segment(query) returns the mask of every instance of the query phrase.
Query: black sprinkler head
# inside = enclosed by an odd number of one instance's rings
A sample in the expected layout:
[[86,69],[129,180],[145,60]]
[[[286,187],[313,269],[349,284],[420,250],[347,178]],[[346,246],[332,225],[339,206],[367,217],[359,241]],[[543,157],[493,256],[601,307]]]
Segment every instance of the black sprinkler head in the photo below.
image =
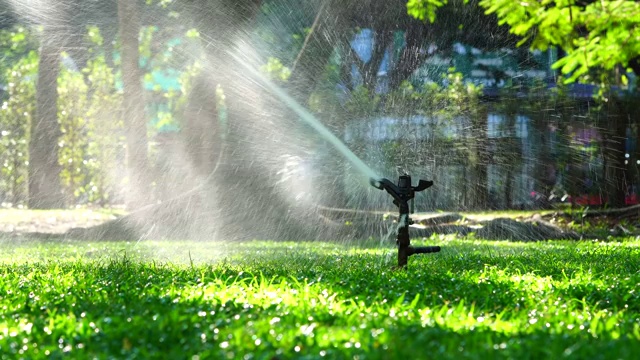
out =
[[398,221],[401,225],[398,228],[397,238],[398,252],[398,268],[406,267],[408,261],[408,257],[414,254],[440,252],[440,246],[422,247],[414,247],[410,245],[409,226],[413,223],[409,216],[410,212],[409,201],[415,197],[415,193],[425,190],[433,185],[433,181],[419,180],[418,185],[414,187],[411,184],[411,175],[404,174],[399,176],[397,185],[387,179],[383,178],[377,179],[371,178],[370,183],[374,188],[387,191],[394,199],[393,203],[399,208],[399,216]]

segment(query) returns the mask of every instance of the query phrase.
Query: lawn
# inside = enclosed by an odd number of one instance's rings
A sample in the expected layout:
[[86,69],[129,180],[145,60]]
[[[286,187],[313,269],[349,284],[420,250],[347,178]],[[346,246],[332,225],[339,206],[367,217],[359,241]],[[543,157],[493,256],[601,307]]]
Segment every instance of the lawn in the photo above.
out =
[[536,359],[555,358],[632,359],[640,352],[640,240],[632,238],[606,242],[571,242],[513,243],[449,238],[429,240],[429,245],[443,245],[442,253],[411,257],[407,271],[393,271],[394,249],[391,245],[315,242],[245,242],[233,244],[182,242],[97,243],[85,242],[46,243],[0,240],[0,359],[74,358],[257,359],[436,359],[495,358]]

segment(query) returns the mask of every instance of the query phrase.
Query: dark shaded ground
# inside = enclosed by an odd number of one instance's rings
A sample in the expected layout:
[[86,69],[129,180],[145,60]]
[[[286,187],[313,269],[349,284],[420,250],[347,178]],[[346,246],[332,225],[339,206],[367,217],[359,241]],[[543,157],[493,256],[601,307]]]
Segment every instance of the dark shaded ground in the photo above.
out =
[[581,234],[553,223],[539,214],[531,214],[526,216],[508,217],[501,213],[492,214],[487,212],[481,216],[465,216],[455,213],[445,213],[434,215],[415,216],[415,223],[412,230],[413,236],[429,237],[433,235],[444,234],[456,234],[462,236],[467,236],[473,234],[476,238],[492,240],[531,241],[538,241],[552,239],[576,240],[582,238]]
[[[35,211],[6,209],[0,211],[0,238],[13,239],[121,240],[206,238],[215,232],[214,225],[207,222],[206,214],[195,214],[187,211],[169,216],[156,208],[152,207],[142,211],[127,215],[103,211],[79,210]],[[461,236],[473,235],[480,239],[519,241],[538,241],[552,239],[563,239],[574,240],[636,235],[638,227],[633,225],[632,217],[639,209],[633,208],[602,211],[515,212],[487,212],[475,214],[445,213],[411,215],[414,222],[411,231],[412,237],[428,237],[440,234],[455,234]],[[351,238],[356,239],[376,238],[393,232],[397,224],[395,215],[391,213],[340,209],[318,208],[317,215],[306,236],[320,238],[324,235],[326,240]],[[259,227],[249,219],[241,219],[237,226],[244,226],[249,235],[251,227]]]
[[530,241],[537,241],[551,239],[559,239],[576,240],[581,238],[580,234],[565,228],[563,228],[543,219],[540,215],[536,214],[530,217],[522,219],[516,219],[504,217],[498,217],[493,219],[480,221],[460,217],[460,219],[454,222],[449,222],[437,223],[436,218],[431,218],[418,222],[424,226],[413,233],[427,237],[436,234],[452,234],[467,235],[474,233],[477,238],[495,240]]
[[37,210],[15,209],[0,209],[0,239],[18,240],[23,238],[26,239],[58,239],[67,238],[66,234],[73,228],[91,228],[117,219],[125,213],[121,210],[85,209],[59,210]]
[[[411,231],[412,237],[428,237],[439,234],[467,236],[473,234],[478,238],[491,240],[536,241],[555,239],[575,240],[594,237],[596,234],[579,233],[574,230],[575,226],[562,215],[558,213],[548,213],[540,214],[533,212],[508,213],[502,212],[486,212],[479,214],[443,213],[431,214],[415,214],[411,216],[414,222]],[[331,218],[338,223],[350,223],[359,228],[360,235],[365,237],[379,230],[370,225],[385,223],[387,228],[396,226],[397,220],[394,214],[323,208],[324,215]]]

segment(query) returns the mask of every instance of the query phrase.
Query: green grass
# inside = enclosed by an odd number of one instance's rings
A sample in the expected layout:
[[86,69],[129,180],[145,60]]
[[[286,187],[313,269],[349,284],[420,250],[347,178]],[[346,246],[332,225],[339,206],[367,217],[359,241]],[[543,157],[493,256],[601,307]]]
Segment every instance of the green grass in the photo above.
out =
[[289,243],[249,242],[235,244],[147,242],[135,243],[0,243],[0,359],[72,358],[259,359],[317,358],[382,359],[482,359],[491,358],[544,359],[549,358],[632,359],[640,352],[640,240],[626,238],[616,242],[581,242],[508,243],[442,238],[429,242],[443,245],[442,253],[412,257],[407,271],[392,271],[394,248],[326,243]]

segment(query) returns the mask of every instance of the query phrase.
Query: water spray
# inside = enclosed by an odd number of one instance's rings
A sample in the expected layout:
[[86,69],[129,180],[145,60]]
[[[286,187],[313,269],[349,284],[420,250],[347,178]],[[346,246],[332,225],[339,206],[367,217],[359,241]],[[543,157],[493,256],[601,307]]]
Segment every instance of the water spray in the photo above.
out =
[[420,192],[432,186],[433,182],[420,179],[418,185],[414,187],[411,184],[411,176],[405,173],[399,176],[398,185],[385,178],[378,179],[370,178],[370,184],[376,188],[382,190],[386,190],[394,199],[393,203],[399,208],[398,228],[397,232],[398,258],[398,268],[402,268],[407,267],[408,257],[414,254],[435,253],[441,250],[439,246],[415,247],[410,245],[409,227],[413,222],[410,217],[414,207],[409,205],[409,201],[413,205],[413,200],[416,192]]

